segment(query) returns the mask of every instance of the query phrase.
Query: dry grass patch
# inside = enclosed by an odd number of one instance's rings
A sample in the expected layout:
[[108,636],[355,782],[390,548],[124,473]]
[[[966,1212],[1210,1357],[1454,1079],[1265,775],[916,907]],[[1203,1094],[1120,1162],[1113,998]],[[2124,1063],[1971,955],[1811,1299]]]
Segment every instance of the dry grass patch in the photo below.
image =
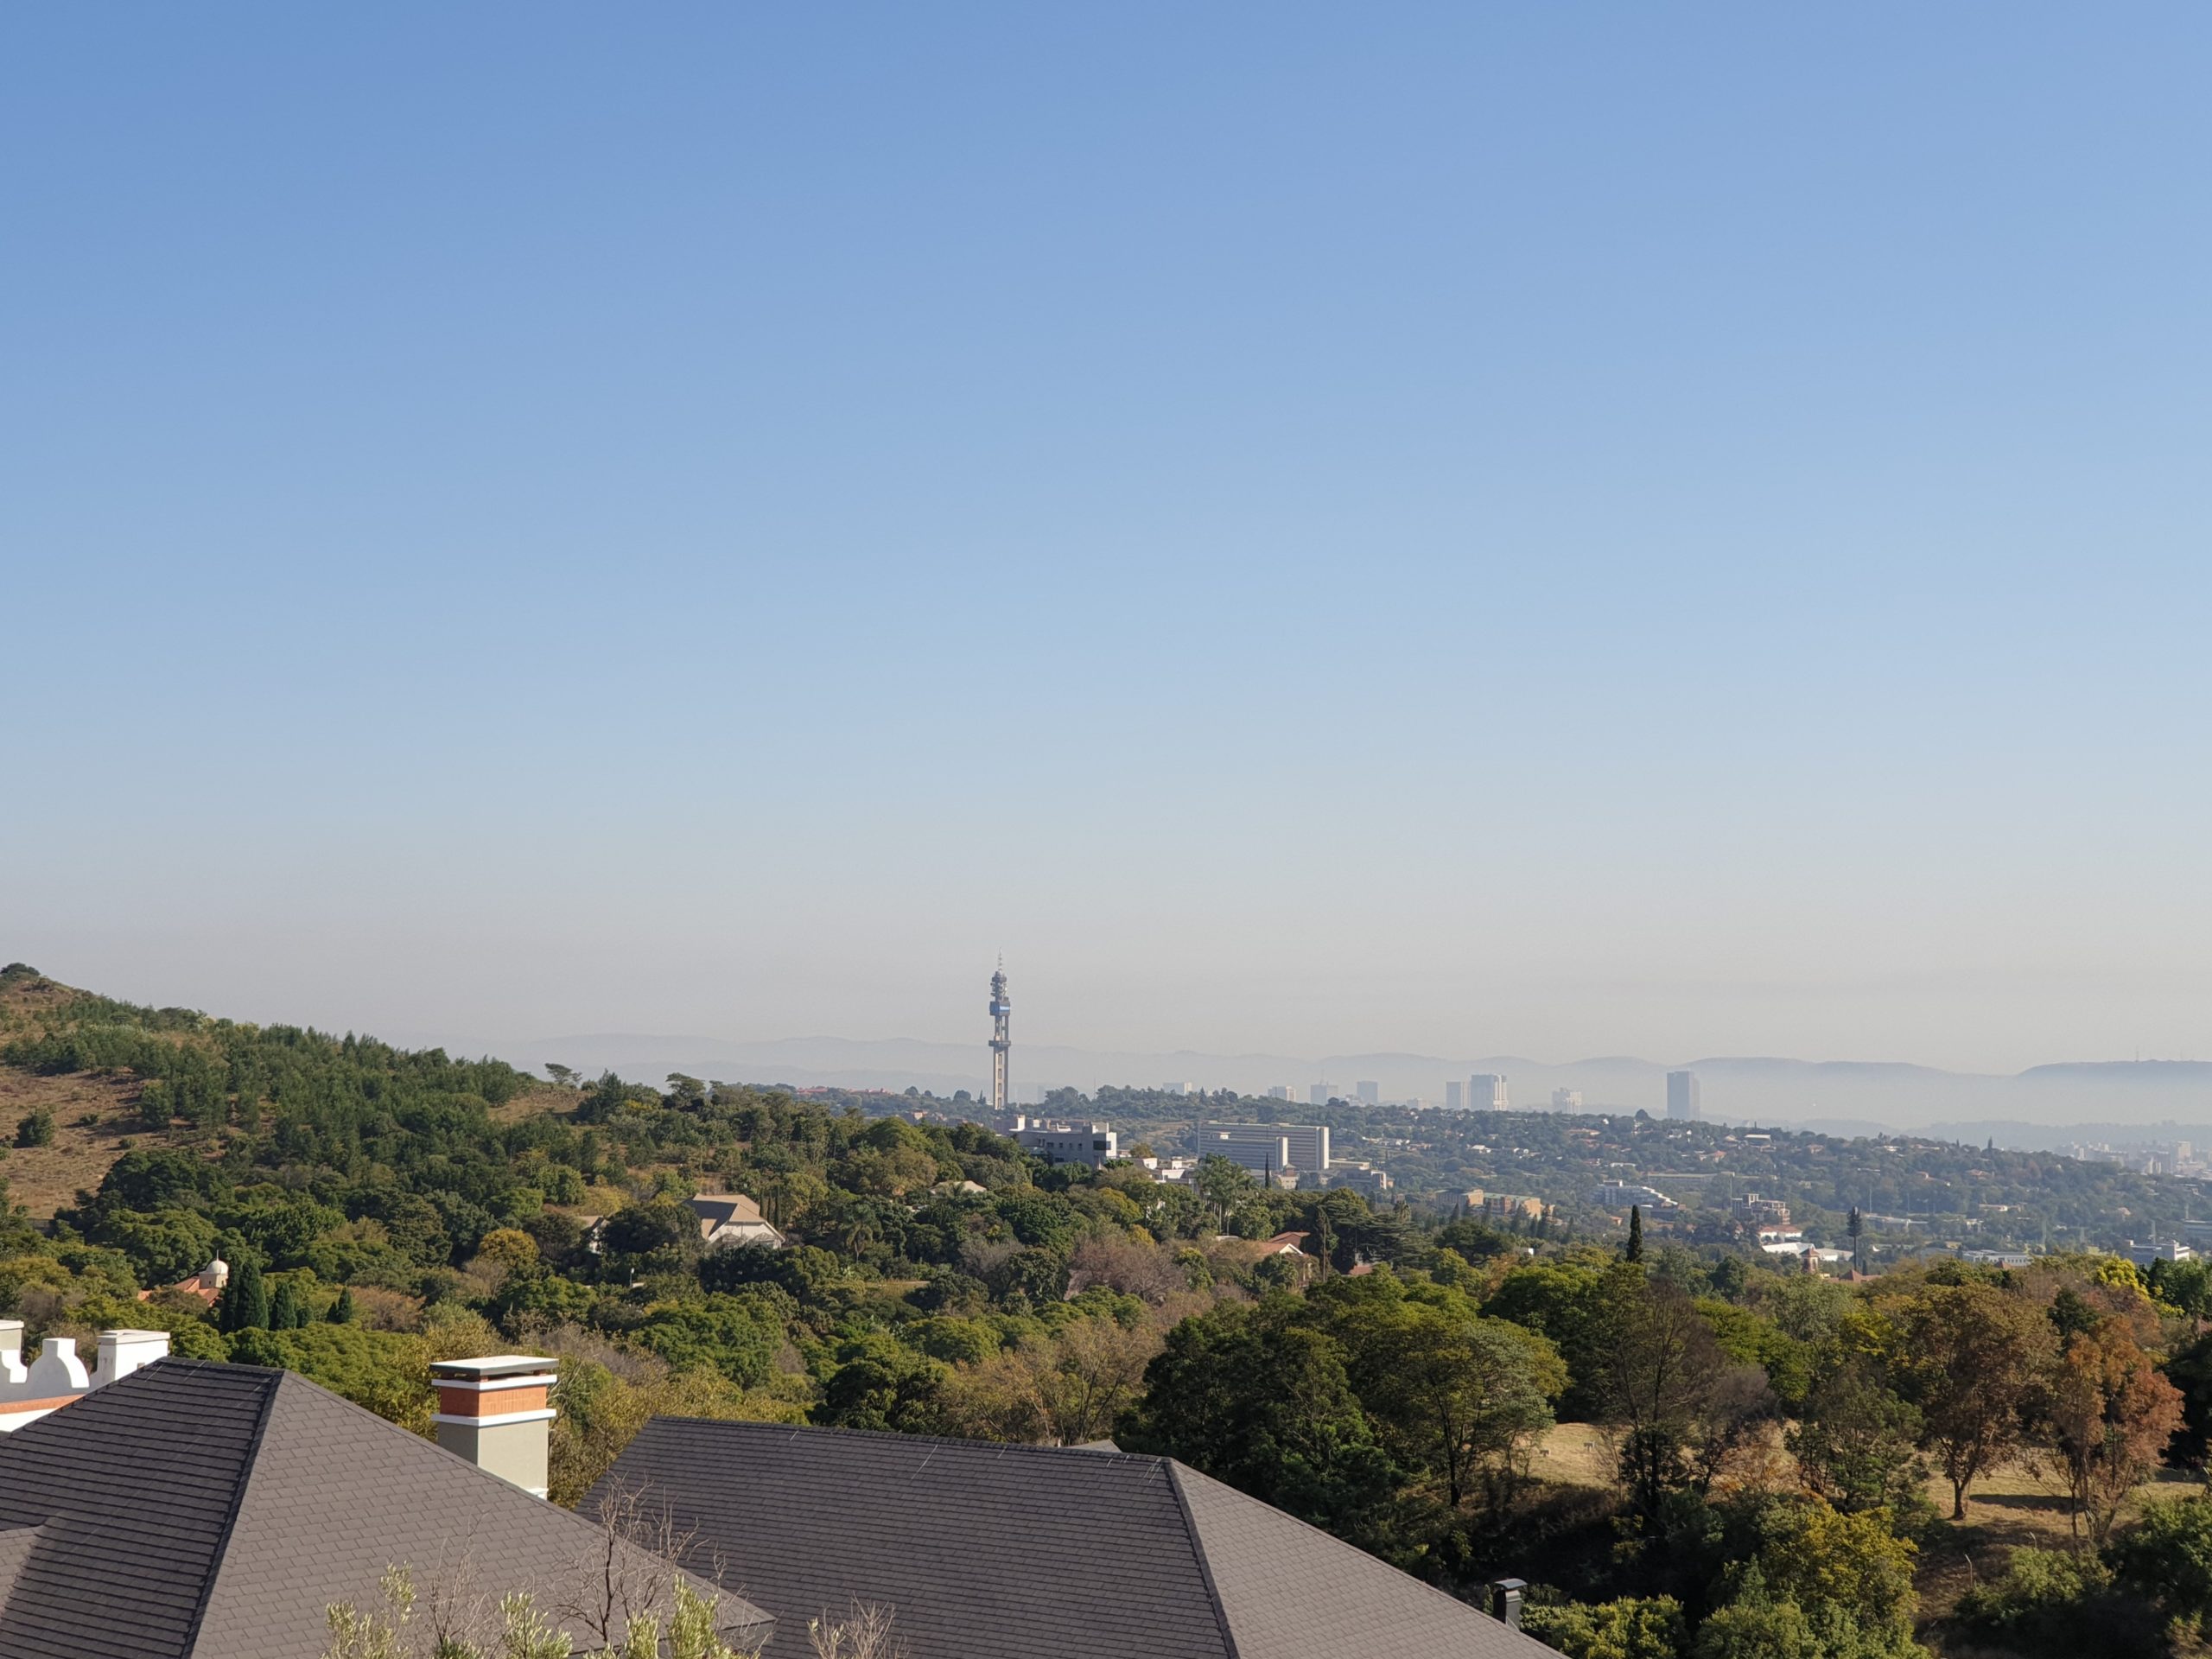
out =
[[[121,1138],[144,1133],[136,1108],[139,1085],[131,1078],[83,1074],[46,1076],[0,1066],[0,1139],[11,1143],[18,1121],[41,1107],[53,1114],[56,1128],[53,1145],[41,1147],[9,1147],[0,1170],[8,1181],[12,1199],[24,1205],[34,1218],[43,1222],[60,1208],[74,1202],[77,1191],[95,1189],[123,1150]],[[86,1117],[94,1120],[92,1127],[79,1127]]]
[[1611,1488],[1618,1484],[1616,1457],[1611,1441],[1603,1430],[1591,1424],[1561,1423],[1550,1429],[1539,1442],[1531,1462],[1531,1475],[1537,1479],[1561,1485]]
[[521,1122],[540,1115],[573,1113],[580,1098],[575,1091],[545,1084],[525,1088],[505,1102],[491,1107],[491,1115],[495,1122],[508,1123]]

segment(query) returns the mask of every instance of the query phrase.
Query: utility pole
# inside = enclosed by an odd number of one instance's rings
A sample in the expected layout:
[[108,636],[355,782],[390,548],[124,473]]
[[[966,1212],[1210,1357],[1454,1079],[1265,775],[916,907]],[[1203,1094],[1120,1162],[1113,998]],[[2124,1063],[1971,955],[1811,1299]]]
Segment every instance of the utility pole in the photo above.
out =
[[989,1010],[994,1020],[994,1033],[988,1046],[992,1053],[992,1079],[991,1099],[994,1116],[1002,1116],[1009,1111],[1010,1004],[1002,959],[990,982]]

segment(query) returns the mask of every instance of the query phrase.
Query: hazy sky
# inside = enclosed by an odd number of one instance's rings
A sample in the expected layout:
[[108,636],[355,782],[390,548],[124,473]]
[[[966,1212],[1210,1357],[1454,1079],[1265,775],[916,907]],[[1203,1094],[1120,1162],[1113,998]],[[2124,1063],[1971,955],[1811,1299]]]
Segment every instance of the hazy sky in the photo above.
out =
[[2198,6],[527,6],[11,8],[0,20],[0,955],[139,999],[416,1034],[643,1031],[982,1039],[984,979],[1002,949],[1027,1039],[1153,1048],[1896,1058],[1981,1068],[2143,1052],[2212,1056],[2212,793],[2206,766],[2212,433],[2212,12]]

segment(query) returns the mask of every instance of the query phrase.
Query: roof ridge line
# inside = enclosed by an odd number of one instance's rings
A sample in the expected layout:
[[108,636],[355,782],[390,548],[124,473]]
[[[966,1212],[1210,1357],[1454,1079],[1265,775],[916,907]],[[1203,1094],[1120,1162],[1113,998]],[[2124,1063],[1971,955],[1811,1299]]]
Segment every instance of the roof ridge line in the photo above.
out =
[[1240,1659],[1239,1649],[1192,1511],[1179,1478],[1180,1465],[1171,1457],[1161,1460],[1166,1466],[1167,1484],[1173,1494],[1228,1659]]
[[896,1442],[903,1445],[1013,1452],[1032,1455],[1076,1454],[1092,1463],[1109,1465],[1116,1462],[1155,1465],[1173,1460],[1160,1454],[1125,1451],[1090,1452],[1079,1446],[991,1440],[948,1435],[916,1434],[893,1430],[859,1429],[839,1425],[773,1422],[704,1417],[684,1414],[657,1414],[647,1421],[713,1426],[722,1430],[758,1430],[783,1433],[788,1443],[810,1436]]
[[280,1370],[264,1369],[259,1409],[226,1511],[206,1574],[200,1586],[182,1650],[185,1656],[194,1654],[213,1592],[226,1562],[230,1544],[242,1509],[245,1494],[255,1470],[271,1415],[277,1389],[285,1372]]

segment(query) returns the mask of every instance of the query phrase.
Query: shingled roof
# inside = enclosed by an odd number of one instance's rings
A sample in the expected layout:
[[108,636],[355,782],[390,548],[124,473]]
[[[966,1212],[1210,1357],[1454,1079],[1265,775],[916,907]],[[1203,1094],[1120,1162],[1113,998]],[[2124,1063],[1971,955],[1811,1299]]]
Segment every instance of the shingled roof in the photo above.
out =
[[[387,1566],[412,1566],[425,1598],[437,1587],[484,1596],[527,1589],[554,1616],[576,1567],[602,1553],[606,1535],[593,1522],[538,1499],[296,1376],[264,1368],[168,1359],[124,1377],[0,1440],[0,1659],[304,1659],[327,1646],[326,1607],[339,1601],[372,1605]],[[767,1617],[747,1601],[722,1596],[725,1628],[759,1631]]]
[[1038,1447],[786,1426],[663,1418],[647,1423],[594,1494],[640,1491],[709,1548],[741,1567],[747,1593],[777,1618],[768,1659],[804,1659],[810,1618],[845,1614],[855,1602],[889,1608],[913,1659],[1339,1659],[1350,1655],[1449,1656],[1458,1659],[1542,1659],[1548,1648],[1351,1546],[1171,1459],[1076,1448]]

